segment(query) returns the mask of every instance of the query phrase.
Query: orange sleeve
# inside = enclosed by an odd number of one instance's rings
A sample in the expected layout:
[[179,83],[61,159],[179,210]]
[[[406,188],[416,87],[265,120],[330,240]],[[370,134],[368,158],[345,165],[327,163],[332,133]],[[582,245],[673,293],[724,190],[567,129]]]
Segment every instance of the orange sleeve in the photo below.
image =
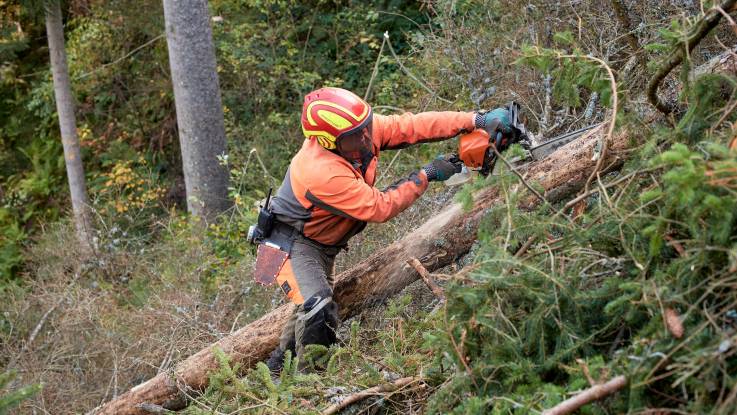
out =
[[386,222],[407,208],[424,193],[428,186],[428,179],[423,169],[418,173],[413,173],[410,177],[399,182],[382,191],[369,185],[361,179],[354,176],[342,175],[336,175],[318,186],[308,189],[306,197],[314,205],[337,215],[360,221],[371,222]]
[[396,149],[403,148],[416,143],[438,141],[444,140],[455,136],[464,131],[470,132],[475,129],[474,120],[475,113],[470,112],[425,112],[417,114],[407,113],[399,115],[383,116],[376,113],[373,117],[373,141],[381,149]]

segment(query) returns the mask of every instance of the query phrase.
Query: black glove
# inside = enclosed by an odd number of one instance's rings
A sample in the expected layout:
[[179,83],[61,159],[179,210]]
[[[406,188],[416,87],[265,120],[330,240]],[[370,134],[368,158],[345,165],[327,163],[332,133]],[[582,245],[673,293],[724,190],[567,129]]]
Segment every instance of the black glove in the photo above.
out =
[[453,175],[461,172],[463,164],[460,160],[454,159],[446,159],[439,157],[423,167],[423,169],[428,177],[428,181],[444,181],[448,179]]

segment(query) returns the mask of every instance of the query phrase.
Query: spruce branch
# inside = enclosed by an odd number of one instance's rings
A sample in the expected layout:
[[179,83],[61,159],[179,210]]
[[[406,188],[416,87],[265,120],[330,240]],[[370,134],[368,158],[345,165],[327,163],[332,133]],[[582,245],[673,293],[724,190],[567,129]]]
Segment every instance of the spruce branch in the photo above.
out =
[[734,11],[737,4],[737,0],[723,0],[720,5],[709,10],[705,16],[696,25],[693,31],[688,35],[684,45],[679,44],[673,49],[668,57],[652,77],[648,83],[647,90],[648,101],[664,114],[670,114],[675,109],[673,104],[664,102],[658,95],[658,88],[667,75],[677,66],[682,63],[687,54],[689,54],[713,28],[717,26],[721,19],[723,11],[727,13]]

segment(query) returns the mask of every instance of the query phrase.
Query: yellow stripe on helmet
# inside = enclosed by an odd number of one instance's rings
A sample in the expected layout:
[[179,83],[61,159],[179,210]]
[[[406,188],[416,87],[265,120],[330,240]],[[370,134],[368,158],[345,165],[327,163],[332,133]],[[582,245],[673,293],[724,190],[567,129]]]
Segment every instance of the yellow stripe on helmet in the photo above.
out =
[[325,110],[317,110],[317,115],[328,123],[335,128],[341,130],[351,127],[352,123],[348,120],[341,116],[333,112]]
[[359,122],[363,121],[367,115],[369,110],[369,106],[364,103],[364,109],[361,115],[356,116],[353,112],[338,104],[332,102],[321,100],[317,100],[310,103],[306,111],[307,118],[310,124],[316,126],[317,122],[312,118],[312,107],[315,105],[324,105],[335,108],[339,110],[344,112]]
[[317,139],[318,143],[323,147],[329,150],[332,150],[336,148],[336,138],[330,134],[324,131],[312,131],[306,130],[303,126],[303,133],[306,137],[313,138]]

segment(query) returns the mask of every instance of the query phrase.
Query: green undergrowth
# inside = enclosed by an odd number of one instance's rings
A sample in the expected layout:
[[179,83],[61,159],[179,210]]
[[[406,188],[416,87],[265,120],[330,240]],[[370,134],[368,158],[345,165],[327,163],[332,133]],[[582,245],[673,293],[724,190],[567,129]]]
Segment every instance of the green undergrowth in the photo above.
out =
[[[314,414],[348,395],[383,383],[418,374],[430,369],[432,349],[424,344],[424,333],[437,328],[437,315],[422,311],[411,315],[406,311],[413,298],[408,294],[393,300],[381,316],[373,319],[379,322],[372,329],[355,319],[351,322],[340,343],[329,348],[316,345],[309,346],[306,355],[306,369],[302,371],[297,370],[297,362],[288,352],[283,370],[278,377],[273,377],[263,362],[259,363],[244,376],[239,375],[240,365],[231,363],[222,352],[216,351],[221,369],[210,377],[210,383],[204,394],[182,413],[191,414],[230,413],[234,411],[267,414],[273,413]],[[367,400],[362,403],[383,412],[401,413],[409,401],[420,401],[428,388],[422,383],[416,381],[394,394],[380,395]]]

